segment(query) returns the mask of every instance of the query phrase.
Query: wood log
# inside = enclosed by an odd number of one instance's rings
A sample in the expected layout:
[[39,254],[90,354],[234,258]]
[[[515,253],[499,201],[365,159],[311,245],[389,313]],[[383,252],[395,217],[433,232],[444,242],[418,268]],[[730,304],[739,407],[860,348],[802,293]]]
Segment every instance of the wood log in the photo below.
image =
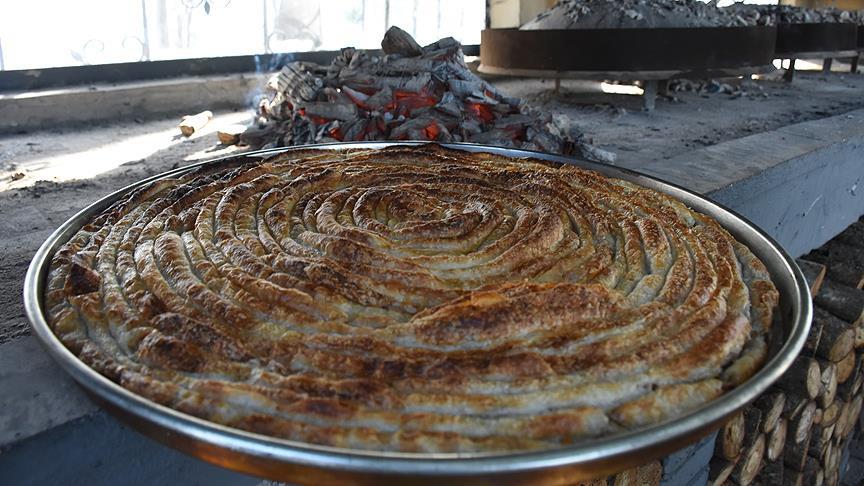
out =
[[835,475],[839,475],[841,449],[836,443],[832,442],[828,446],[822,461],[822,467],[825,474],[826,485],[832,482]]
[[839,470],[834,470],[830,471],[824,471],[824,479],[823,486],[839,486]]
[[[803,478],[801,472],[794,470],[790,468],[785,468],[783,475],[783,483],[780,483],[786,486],[805,486],[803,483]],[[767,484],[764,486],[775,486],[772,484]]]
[[653,462],[640,466],[637,471],[637,484],[640,486],[659,486],[661,482],[663,474],[663,468],[660,461],[653,461]]
[[862,321],[852,325],[855,336],[855,343],[854,345],[856,350],[864,349],[864,319]]
[[249,126],[241,136],[240,144],[247,145],[253,147],[260,147],[276,136],[276,133],[280,128],[274,121],[266,124]]
[[385,34],[381,43],[382,49],[385,54],[398,54],[410,57],[422,55],[423,51],[422,48],[410,34],[395,26],[391,26]]
[[787,395],[787,400],[786,398],[783,414],[782,412],[782,417],[786,418],[791,420],[792,417],[797,416],[804,407],[809,403],[809,399],[799,396],[791,395]]
[[850,352],[846,357],[837,362],[837,380],[838,384],[844,383],[852,377],[855,370],[856,360],[856,355],[854,352]]
[[838,442],[844,440],[850,436],[854,430],[860,416],[862,407],[862,403],[864,403],[864,397],[858,395],[850,402],[843,402],[834,433],[834,437]]
[[744,422],[744,433],[745,437],[744,444],[744,449],[751,445],[755,439],[755,436],[762,432],[763,415],[760,409],[753,407],[746,407],[743,412]]
[[817,408],[814,413],[812,423],[813,425],[817,425],[821,424],[823,415],[823,409],[818,407]]
[[853,394],[857,394],[861,391],[864,386],[864,353],[863,353],[857,357],[857,361],[856,370],[853,374],[851,393]]
[[786,469],[782,461],[775,461],[771,462],[769,461],[764,464],[757,478],[757,482],[765,486],[782,485],[787,484],[784,480]]
[[848,227],[833,239],[841,243],[859,248],[860,249],[864,249],[864,217]]
[[612,486],[633,486],[637,485],[636,478],[637,470],[636,468],[632,468],[616,474],[612,480]]
[[854,380],[847,380],[845,383],[838,384],[838,388],[836,400],[835,401],[842,406],[842,402],[851,402],[856,394],[853,391],[853,389],[855,382]]
[[817,459],[822,460],[829,445],[833,439],[833,436],[835,425],[831,425],[826,427],[818,426],[814,426],[811,432],[811,438],[809,444],[808,454]]
[[809,486],[822,486],[824,482],[824,472],[820,465],[818,460],[808,456],[801,472],[801,484]]
[[819,293],[814,298],[814,303],[847,322],[851,323],[856,326],[862,322],[864,314],[864,290],[852,287],[835,282],[828,278],[826,278]]
[[635,468],[632,468],[616,475],[612,482],[613,486],[659,486],[661,481],[663,472],[662,465],[658,460]]
[[817,306],[814,310],[813,326],[819,328],[820,338],[816,347],[813,352],[816,356],[832,362],[838,362],[848,355],[854,349],[855,341],[855,331],[849,324],[836,317],[829,312]]
[[310,101],[316,99],[321,87],[321,80],[314,73],[309,71],[308,64],[300,63],[287,63],[276,76],[271,77],[268,83],[267,88],[272,91],[280,92],[293,103],[300,101]]
[[833,240],[807,255],[811,260],[825,265],[827,270],[827,277],[839,283],[853,287],[860,288],[864,285],[864,252],[859,248],[837,241]]
[[852,401],[841,401],[841,409],[837,421],[835,425],[834,434],[834,438],[838,440],[843,440],[843,433],[846,429],[848,425],[849,419],[851,412],[851,407]]
[[803,259],[797,259],[796,262],[804,275],[810,289],[811,295],[816,295],[821,287],[823,281],[826,274],[826,266],[820,263]]
[[[792,413],[788,418],[791,431],[792,442],[798,444],[802,443],[809,438],[810,431],[817,406],[814,401],[808,401]],[[787,439],[787,444],[790,442]]]
[[864,396],[858,394],[852,402],[849,421],[844,432],[844,440],[850,437],[854,432],[860,423],[860,419],[862,412],[864,409]]
[[814,359],[808,357],[798,356],[795,360],[787,372],[777,381],[776,386],[789,394],[797,396],[804,396],[812,400],[818,396],[821,390],[821,371],[818,362]]
[[[359,70],[360,74],[364,72],[379,75],[401,75],[408,76],[422,72],[434,72],[437,66],[440,66],[439,62],[433,59],[425,57],[407,57],[392,59],[385,63],[381,63],[372,70]],[[346,72],[346,74],[355,75],[359,71],[351,71],[350,73]]]
[[820,362],[820,366],[822,369],[821,377],[822,391],[818,398],[819,405],[824,408],[830,405],[834,400],[836,395],[838,383],[837,374],[837,365],[832,362]]
[[604,478],[602,479],[596,479],[584,481],[579,481],[573,484],[575,486],[608,486],[608,480]]
[[787,437],[788,423],[786,419],[779,419],[775,425],[774,429],[769,432],[767,436],[766,453],[766,457],[769,461],[774,462],[781,457],[786,443]]
[[784,409],[786,401],[786,394],[781,391],[776,391],[763,394],[755,400],[752,406],[762,411],[762,432],[769,433],[775,429],[780,419]]
[[744,428],[744,417],[743,413],[739,413],[726,422],[721,429],[716,441],[715,448],[715,457],[719,457],[727,460],[734,461],[741,453],[745,433]]
[[247,129],[247,127],[243,125],[234,124],[221,127],[217,132],[217,138],[222,145],[235,145],[240,143],[241,137]]
[[[822,331],[822,324],[814,318],[811,323],[811,327],[800,356],[815,357],[818,348],[821,341]],[[815,315],[815,308],[814,313]]]
[[358,116],[358,109],[356,105],[352,103],[309,102],[302,105],[307,115],[320,117],[328,120],[354,121]]
[[751,484],[758,474],[762,466],[764,459],[766,444],[765,434],[761,433],[753,435],[754,439],[744,450],[741,457],[729,477],[737,484],[741,486],[745,486]]
[[808,457],[809,443],[810,438],[809,435],[803,442],[799,443],[788,440],[784,448],[783,455],[783,461],[786,467],[796,472],[798,472],[802,470]]
[[713,456],[709,464],[709,479],[708,484],[711,486],[721,486],[729,479],[737,463],[734,461],[730,461],[721,457]]
[[829,406],[823,409],[822,419],[819,424],[823,427],[834,425],[836,423],[840,413],[841,407],[842,402],[835,399]]
[[182,117],[181,121],[178,126],[181,132],[184,136],[189,137],[201,129],[213,118],[213,114],[211,111],[207,110],[194,115],[189,115]]

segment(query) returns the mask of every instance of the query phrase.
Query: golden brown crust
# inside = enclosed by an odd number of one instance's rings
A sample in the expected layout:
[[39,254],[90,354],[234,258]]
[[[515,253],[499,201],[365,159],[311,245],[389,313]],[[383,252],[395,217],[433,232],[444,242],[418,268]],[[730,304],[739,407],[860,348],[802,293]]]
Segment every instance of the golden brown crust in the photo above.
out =
[[660,193],[580,169],[426,146],[377,150],[289,152],[258,163],[206,166],[179,178],[159,181],[137,190],[90,222],[54,255],[45,295],[51,327],[84,362],[132,391],[175,409],[234,427],[301,441],[360,449],[435,452],[524,450],[553,447],[673,418],[695,408],[750,377],[762,364],[777,293],[763,264],[713,220]]

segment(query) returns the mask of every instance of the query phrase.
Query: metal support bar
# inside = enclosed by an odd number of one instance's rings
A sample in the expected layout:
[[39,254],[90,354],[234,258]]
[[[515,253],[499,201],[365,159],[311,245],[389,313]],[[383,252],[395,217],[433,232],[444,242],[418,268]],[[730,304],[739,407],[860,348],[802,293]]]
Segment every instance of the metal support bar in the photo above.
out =
[[823,64],[822,71],[826,73],[831,72],[831,70],[833,63],[833,58],[827,58],[823,60]]
[[670,79],[658,80],[658,95],[665,97],[670,97],[669,89]]
[[794,81],[796,65],[796,59],[789,59],[789,65],[783,77],[784,81],[788,82],[790,83]]
[[649,80],[643,82],[643,110],[649,112],[654,111],[656,105],[656,101],[658,90],[658,80]]

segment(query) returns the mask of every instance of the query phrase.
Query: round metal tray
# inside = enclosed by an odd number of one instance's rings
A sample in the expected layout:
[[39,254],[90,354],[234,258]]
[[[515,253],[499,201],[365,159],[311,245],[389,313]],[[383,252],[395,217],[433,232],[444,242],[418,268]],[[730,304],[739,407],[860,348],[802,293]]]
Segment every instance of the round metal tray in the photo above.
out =
[[670,79],[675,77],[694,76],[728,73],[734,75],[760,71],[772,63],[777,35],[775,27],[754,26],[748,27],[684,28],[561,29],[549,30],[487,29],[481,33],[481,64],[479,70],[484,73],[529,76],[547,75],[556,77],[597,78],[602,73],[608,73],[609,77],[643,79]]
[[[163,443],[214,464],[263,477],[304,484],[338,483],[343,484],[372,483],[388,480],[433,483],[449,480],[473,483],[537,483],[560,484],[607,475],[656,459],[694,442],[716,429],[726,419],[762,393],[788,368],[804,344],[812,315],[810,296],[806,281],[793,259],[768,236],[736,214],[688,190],[625,169],[542,153],[466,144],[448,144],[444,146],[471,152],[486,152],[515,157],[531,157],[559,163],[573,164],[667,193],[696,210],[713,217],[765,262],[781,295],[767,364],[747,382],[688,414],[660,424],[585,443],[551,450],[505,454],[436,454],[382,453],[341,449],[282,440],[226,427],[175,411],[133,394],[82,363],[60,342],[47,325],[43,307],[43,293],[52,255],[87,221],[135,188],[163,177],[175,176],[201,165],[261,159],[294,149],[282,148],[217,159],[166,172],[127,187],[97,201],[60,226],[38,250],[27,272],[24,293],[25,308],[34,330],[52,357],[102,406],[143,433]],[[379,148],[395,145],[413,145],[421,142],[382,143],[320,144],[320,149]]]
[[857,49],[858,26],[854,24],[822,23],[815,23],[805,24],[780,24],[777,28],[776,57],[805,57],[809,54],[813,57],[831,57],[831,53],[853,51]]

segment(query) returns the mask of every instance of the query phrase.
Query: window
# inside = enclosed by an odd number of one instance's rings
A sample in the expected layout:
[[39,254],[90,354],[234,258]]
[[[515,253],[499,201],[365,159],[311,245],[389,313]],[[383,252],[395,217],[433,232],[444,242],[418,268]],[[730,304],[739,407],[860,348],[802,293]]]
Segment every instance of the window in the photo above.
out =
[[30,1],[6,0],[0,20],[0,70],[17,70],[130,62],[337,49],[342,47],[377,48],[387,26],[397,25],[414,35],[422,45],[446,36],[453,36],[465,44],[477,44],[485,21],[486,0],[79,0],[40,0]]

